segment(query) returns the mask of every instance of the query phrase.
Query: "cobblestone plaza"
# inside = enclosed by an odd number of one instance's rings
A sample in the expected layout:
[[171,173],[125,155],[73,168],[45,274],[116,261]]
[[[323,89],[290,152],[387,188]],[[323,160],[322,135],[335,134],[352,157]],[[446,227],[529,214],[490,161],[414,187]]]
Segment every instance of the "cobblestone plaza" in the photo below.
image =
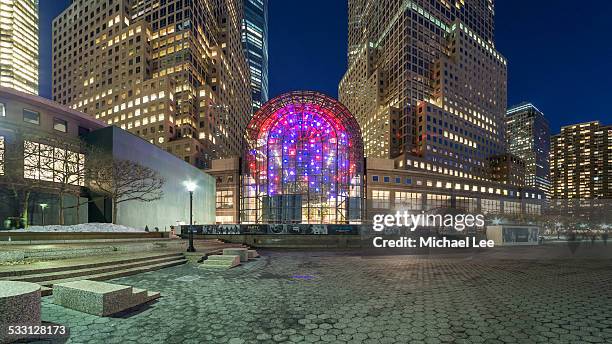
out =
[[382,256],[366,256],[355,251],[333,252],[264,251],[260,259],[226,271],[209,271],[190,264],[113,280],[114,282],[162,292],[162,298],[147,307],[111,318],[102,318],[63,308],[51,303],[51,296],[43,299],[43,321],[66,325],[71,333],[69,343],[261,343],[537,343],[603,343],[612,341],[612,321],[611,262],[606,247],[593,248],[581,247],[573,254],[567,246],[501,249],[440,255]]

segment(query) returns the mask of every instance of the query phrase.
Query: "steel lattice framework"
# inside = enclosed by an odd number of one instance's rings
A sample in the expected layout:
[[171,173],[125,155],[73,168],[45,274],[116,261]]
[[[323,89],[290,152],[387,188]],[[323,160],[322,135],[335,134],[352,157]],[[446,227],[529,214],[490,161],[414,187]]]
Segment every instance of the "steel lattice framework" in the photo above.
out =
[[269,101],[254,115],[247,128],[247,142],[249,147],[243,165],[243,184],[241,215],[243,223],[347,223],[360,221],[362,216],[363,188],[363,143],[358,123],[345,106],[336,100],[317,92],[309,91],[296,91],[283,94]]

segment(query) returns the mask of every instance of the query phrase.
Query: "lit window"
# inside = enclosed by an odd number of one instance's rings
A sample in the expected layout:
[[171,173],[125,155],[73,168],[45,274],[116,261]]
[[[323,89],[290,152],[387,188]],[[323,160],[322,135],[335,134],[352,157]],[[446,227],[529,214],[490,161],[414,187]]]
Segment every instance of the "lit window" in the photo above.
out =
[[25,122],[34,124],[39,125],[40,123],[40,114],[37,112],[31,110],[25,109],[23,109],[23,121]]
[[54,118],[54,122],[53,126],[54,130],[60,131],[63,132],[67,132],[67,121],[64,120],[59,118]]
[[390,204],[390,193],[389,191],[377,190],[372,190],[372,208],[387,209],[389,208]]
[[4,161],[5,145],[5,141],[3,136],[0,136],[0,175],[4,175]]
[[233,191],[229,190],[224,190],[226,191],[217,191],[216,194],[216,208],[219,209],[230,209],[234,207],[233,202]]
[[0,117],[5,117],[6,115],[5,105],[2,103],[0,103]]

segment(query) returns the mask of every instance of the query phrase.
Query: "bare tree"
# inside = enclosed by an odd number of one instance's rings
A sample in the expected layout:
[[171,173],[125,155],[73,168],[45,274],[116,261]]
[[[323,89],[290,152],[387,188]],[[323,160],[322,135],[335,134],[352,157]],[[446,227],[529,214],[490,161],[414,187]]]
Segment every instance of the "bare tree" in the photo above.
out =
[[127,160],[118,160],[108,156],[104,157],[98,156],[90,159],[87,165],[87,179],[91,189],[100,193],[111,199],[112,203],[112,223],[116,223],[118,206],[121,203],[130,201],[151,202],[163,198],[163,187],[165,183],[165,179],[152,169],[135,162]]
[[0,176],[0,184],[3,190],[2,196],[3,200],[11,211],[14,217],[23,218],[26,228],[28,224],[30,200],[33,193],[39,191],[43,192],[53,189],[52,184],[42,181],[37,173],[30,167],[25,166],[25,161],[37,161],[40,156],[40,151],[26,148],[28,143],[45,140],[51,140],[52,138],[30,133],[26,133],[20,130],[11,130],[12,134],[8,138],[4,138],[3,172]]

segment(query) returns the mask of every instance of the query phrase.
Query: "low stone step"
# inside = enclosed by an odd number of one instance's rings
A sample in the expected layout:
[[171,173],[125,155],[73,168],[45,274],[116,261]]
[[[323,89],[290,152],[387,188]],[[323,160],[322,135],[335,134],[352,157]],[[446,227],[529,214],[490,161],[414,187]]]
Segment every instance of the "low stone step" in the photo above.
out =
[[248,258],[251,259],[259,258],[260,256],[256,250],[247,250]]
[[[111,265],[131,263],[169,257],[182,257],[182,253],[165,253],[161,254],[130,255],[118,255],[118,257],[107,257],[106,259],[101,257],[94,262],[87,262],[87,259],[80,258],[56,261],[50,266],[43,266],[46,264],[39,264],[43,267],[31,267],[29,266],[24,268],[14,267],[5,271],[0,271],[0,278],[18,276],[39,274],[56,272],[60,271],[77,270],[89,268],[94,268]],[[34,265],[38,265],[36,262]]]
[[117,264],[111,265],[106,265],[101,267],[80,269],[76,270],[70,269],[66,271],[60,271],[48,273],[24,275],[15,277],[10,277],[10,280],[33,282],[37,282],[51,280],[63,279],[82,276],[92,275],[144,266],[184,259],[181,255],[174,255],[166,257],[157,258],[126,263],[122,262],[117,262]]
[[212,255],[214,256],[209,256],[207,260],[204,261],[198,266],[202,268],[225,269],[229,269],[236,266],[240,265],[240,256],[236,255]]
[[158,264],[116,271],[93,275],[84,276],[65,279],[57,280],[52,280],[40,282],[38,283],[42,285],[48,287],[60,283],[71,282],[85,279],[97,281],[102,281],[117,278],[123,277],[146,272],[153,271],[165,268],[185,264],[187,261],[183,259]]
[[146,289],[142,289],[133,287],[132,290],[132,294],[135,299],[142,300],[146,300],[148,295],[148,291]]
[[247,248],[226,248],[224,249],[223,250],[223,255],[236,255],[240,256],[240,261],[243,262],[247,262],[248,260],[248,253]]
[[161,297],[161,296],[160,292],[157,292],[147,291],[146,302],[148,302],[152,301]]
[[[146,290],[135,288],[128,286],[90,280],[82,280],[56,284],[54,287],[54,295],[53,302],[58,305],[86,313],[101,316],[109,316],[140,305],[150,301],[149,294]],[[156,293],[151,293],[152,298]]]

